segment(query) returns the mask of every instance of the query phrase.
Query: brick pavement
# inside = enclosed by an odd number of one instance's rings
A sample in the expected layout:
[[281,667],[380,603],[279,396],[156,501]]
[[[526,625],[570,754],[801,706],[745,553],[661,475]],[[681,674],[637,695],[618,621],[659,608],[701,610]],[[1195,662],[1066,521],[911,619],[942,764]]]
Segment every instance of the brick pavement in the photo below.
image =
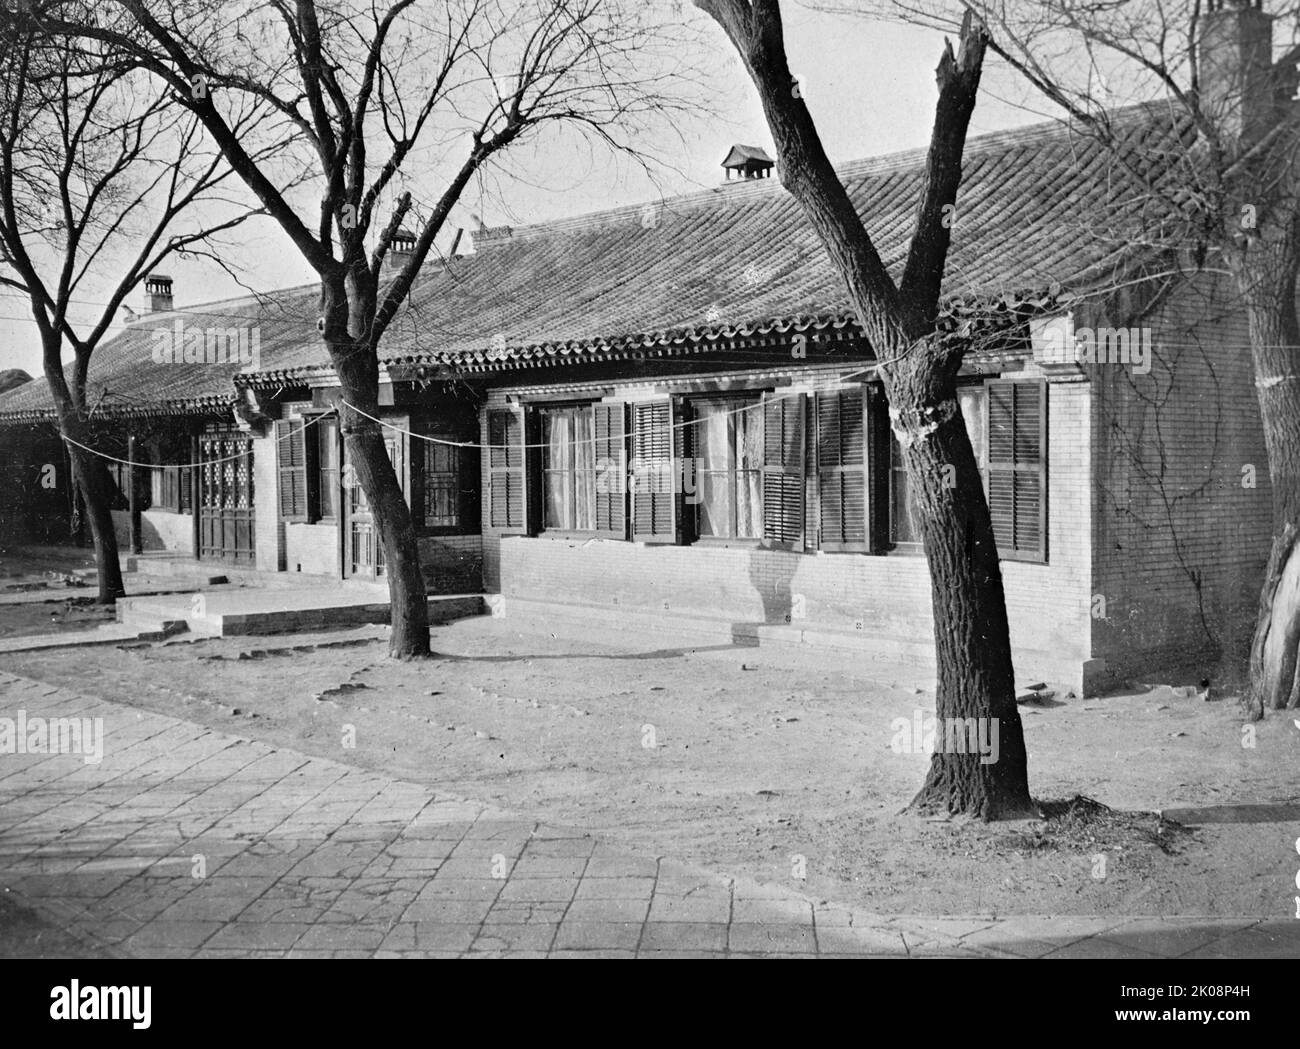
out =
[[[159,957],[592,957],[925,957],[1297,957],[1300,953],[1300,923],[1256,919],[1009,916],[930,917],[876,915],[806,898],[797,892],[695,869],[667,858],[636,855],[577,829],[560,827],[382,775],[0,672],[0,718],[103,718],[103,760],[89,764],[81,754],[0,754],[0,884],[12,905],[30,909],[60,935],[85,944],[87,954]],[[0,921],[0,936],[18,935]]]

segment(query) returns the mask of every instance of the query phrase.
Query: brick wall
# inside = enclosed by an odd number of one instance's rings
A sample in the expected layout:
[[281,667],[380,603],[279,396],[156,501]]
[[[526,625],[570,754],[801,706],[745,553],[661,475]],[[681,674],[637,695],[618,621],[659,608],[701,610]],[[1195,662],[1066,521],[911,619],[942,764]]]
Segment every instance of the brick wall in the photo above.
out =
[[[1093,655],[1105,661],[1107,680],[1118,681],[1163,662],[1194,658],[1207,664],[1223,650],[1245,652],[1270,543],[1271,492],[1256,398],[1246,321],[1226,280],[1206,277],[1181,289],[1142,320],[1112,322],[1153,328],[1153,365],[1145,377],[1120,364],[1094,365],[1090,369],[1098,401],[1092,429],[1095,452],[1094,591],[1103,615],[1092,622]],[[1253,467],[1255,488],[1243,487],[1243,467]]]
[[[882,555],[784,551],[746,546],[662,546],[601,539],[504,536],[490,526],[486,453],[483,457],[483,571],[486,590],[525,598],[727,618],[738,624],[783,623],[800,596],[808,629],[871,633],[879,637],[913,641],[933,634],[928,568],[922,556],[899,553]],[[1049,564],[1005,562],[1009,617],[1019,677],[1039,676],[1079,689],[1088,652],[1089,393],[1085,383],[1049,383]],[[812,369],[796,373],[793,389],[824,385],[834,372]],[[663,381],[617,387],[615,394],[629,400],[665,386]],[[491,392],[486,408],[503,406],[515,387]],[[488,443],[484,412],[481,441]]]
[[482,541],[479,535],[461,536],[426,536],[419,539],[420,558],[427,589],[430,594],[481,593],[483,589]]

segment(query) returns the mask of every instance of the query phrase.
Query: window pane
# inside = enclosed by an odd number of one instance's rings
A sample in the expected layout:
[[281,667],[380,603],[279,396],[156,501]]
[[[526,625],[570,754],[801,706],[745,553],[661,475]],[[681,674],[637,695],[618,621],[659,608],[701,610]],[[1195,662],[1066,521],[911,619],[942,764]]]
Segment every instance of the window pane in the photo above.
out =
[[544,470],[543,497],[543,527],[564,530],[592,531],[595,527],[595,448],[593,438],[594,415],[590,406],[548,409],[542,413]]
[[752,408],[756,399],[733,398],[702,398],[694,403],[696,418],[694,438],[699,471],[697,526],[699,536],[734,538],[756,538],[762,535],[761,473],[763,428],[761,414]]
[[735,416],[730,412],[736,404],[725,400],[703,400],[696,402],[697,416],[696,430],[697,442],[697,453],[700,469],[704,471],[729,470],[735,467],[733,455]]
[[724,471],[702,473],[699,478],[699,498],[698,528],[700,536],[728,537],[732,536],[732,474]]
[[588,408],[574,409],[574,443],[573,447],[575,507],[573,527],[579,530],[595,530],[594,498],[594,457],[595,447],[593,437],[594,413]]
[[895,543],[921,542],[920,533],[916,520],[909,482],[898,441],[891,436],[891,541]]
[[983,387],[967,387],[958,389],[958,398],[965,423],[974,451],[977,465],[983,470],[984,464],[985,435],[984,426],[984,396],[985,392]]
[[459,483],[459,449],[451,445],[425,440],[422,444],[424,451],[424,523],[426,527],[450,528],[459,525],[458,499]]
[[322,518],[331,518],[337,516],[338,460],[337,433],[337,421],[332,419],[319,421],[316,426],[319,470],[319,513]]
[[758,470],[742,471],[737,478],[737,536],[747,538],[760,538],[762,534],[762,499],[761,474]]

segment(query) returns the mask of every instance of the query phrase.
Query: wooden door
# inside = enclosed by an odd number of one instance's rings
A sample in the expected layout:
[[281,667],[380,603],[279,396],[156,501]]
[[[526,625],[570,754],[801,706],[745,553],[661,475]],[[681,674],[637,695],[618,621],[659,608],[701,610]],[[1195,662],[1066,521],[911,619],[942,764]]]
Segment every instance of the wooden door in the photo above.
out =
[[200,470],[199,531],[201,558],[239,563],[255,562],[253,480],[253,450],[251,437],[237,430],[211,427],[199,437]]

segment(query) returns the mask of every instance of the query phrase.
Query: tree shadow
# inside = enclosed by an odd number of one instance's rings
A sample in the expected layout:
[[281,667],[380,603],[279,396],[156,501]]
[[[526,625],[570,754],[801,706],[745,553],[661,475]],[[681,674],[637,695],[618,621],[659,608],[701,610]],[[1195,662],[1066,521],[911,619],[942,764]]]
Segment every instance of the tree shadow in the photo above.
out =
[[496,663],[542,660],[588,659],[631,660],[648,660],[668,658],[679,658],[689,654],[708,652],[729,651],[753,646],[734,644],[687,646],[657,649],[647,652],[628,653],[582,652],[471,656],[437,652],[437,658],[451,662],[485,662]]
[[1283,803],[1223,805],[1200,807],[1186,807],[1161,810],[1165,819],[1174,820],[1184,825],[1245,823],[1284,823],[1300,820],[1300,802],[1287,802]]
[[747,565],[749,581],[758,594],[763,606],[763,620],[734,623],[731,629],[733,643],[737,647],[759,647],[758,628],[770,625],[786,625],[803,618],[807,610],[801,605],[797,608],[791,585],[798,566],[797,554],[763,543],[749,551]]

